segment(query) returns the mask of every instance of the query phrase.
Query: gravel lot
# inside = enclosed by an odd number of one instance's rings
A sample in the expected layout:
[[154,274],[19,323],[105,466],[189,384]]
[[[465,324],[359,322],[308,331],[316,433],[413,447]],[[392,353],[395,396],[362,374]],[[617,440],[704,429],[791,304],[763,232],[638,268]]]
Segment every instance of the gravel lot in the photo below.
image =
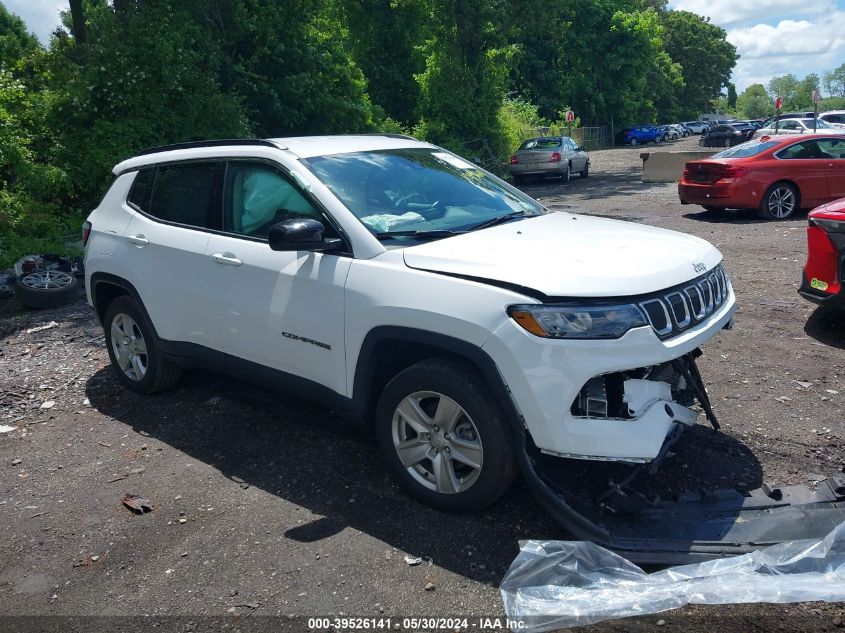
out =
[[[503,615],[497,586],[523,539],[567,537],[530,498],[521,482],[495,507],[481,516],[447,515],[417,504],[399,493],[381,463],[373,440],[319,406],[226,377],[198,371],[188,373],[176,389],[150,398],[123,391],[111,371],[99,328],[82,298],[58,310],[24,311],[12,301],[0,301],[0,424],[18,427],[0,435],[0,615],[118,615],[227,616],[226,620],[205,620],[207,628],[267,624],[279,631],[287,620],[265,620],[259,616],[320,615]],[[741,482],[752,488],[764,481],[805,484],[813,473],[836,473],[843,468],[843,401],[845,397],[845,322],[823,314],[795,294],[805,253],[805,217],[769,224],[750,213],[712,213],[679,204],[674,184],[641,184],[639,154],[653,146],[593,152],[591,175],[564,186],[552,181],[525,185],[525,190],[548,205],[692,233],[713,242],[721,250],[740,305],[734,328],[708,343],[699,364],[724,430],[721,438],[703,429],[684,438],[662,468],[683,470],[689,480]],[[708,631],[837,630],[845,616],[843,605],[805,604],[780,606],[697,607],[588,627],[594,631],[651,630],[662,619],[661,630]],[[120,504],[125,492],[149,498],[154,511],[136,517]],[[21,622],[0,618],[0,630],[22,630]],[[420,566],[406,565],[405,554],[427,558]],[[25,330],[53,321],[58,325],[29,335]],[[696,136],[674,145],[694,146]]]

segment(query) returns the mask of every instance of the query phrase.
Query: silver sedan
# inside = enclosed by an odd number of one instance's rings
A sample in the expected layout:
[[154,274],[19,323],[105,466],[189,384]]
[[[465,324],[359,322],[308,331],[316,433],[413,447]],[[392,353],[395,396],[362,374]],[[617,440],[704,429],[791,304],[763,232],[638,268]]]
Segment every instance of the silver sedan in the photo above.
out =
[[544,137],[534,138],[524,141],[511,158],[509,166],[510,173],[515,183],[519,183],[529,176],[559,176],[564,183],[569,181],[571,173],[578,173],[583,177],[588,177],[590,161],[587,154],[572,138],[562,136],[560,137]]

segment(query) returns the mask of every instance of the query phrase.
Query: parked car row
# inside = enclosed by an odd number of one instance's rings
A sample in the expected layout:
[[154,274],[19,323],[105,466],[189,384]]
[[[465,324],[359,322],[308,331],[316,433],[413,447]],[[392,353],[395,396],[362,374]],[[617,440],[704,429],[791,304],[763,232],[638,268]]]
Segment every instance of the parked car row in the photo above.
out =
[[616,135],[614,141],[616,145],[635,145],[649,143],[660,143],[687,137],[698,132],[696,132],[685,124],[679,123],[677,124],[656,125],[654,124],[639,124],[621,129]]

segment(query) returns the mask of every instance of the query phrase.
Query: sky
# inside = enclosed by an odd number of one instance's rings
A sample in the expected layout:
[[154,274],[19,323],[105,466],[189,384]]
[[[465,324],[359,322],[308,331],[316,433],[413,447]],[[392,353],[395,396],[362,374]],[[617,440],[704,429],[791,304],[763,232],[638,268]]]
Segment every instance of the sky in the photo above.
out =
[[[736,46],[740,57],[732,79],[740,93],[751,83],[766,83],[773,77],[791,72],[800,78],[810,73],[816,73],[821,77],[824,72],[845,63],[845,0],[669,0],[669,8],[686,10],[710,17],[711,22],[726,29],[728,40]],[[59,11],[67,9],[67,0],[2,0],[9,11],[22,17],[32,31],[46,44],[50,34],[59,25]]]

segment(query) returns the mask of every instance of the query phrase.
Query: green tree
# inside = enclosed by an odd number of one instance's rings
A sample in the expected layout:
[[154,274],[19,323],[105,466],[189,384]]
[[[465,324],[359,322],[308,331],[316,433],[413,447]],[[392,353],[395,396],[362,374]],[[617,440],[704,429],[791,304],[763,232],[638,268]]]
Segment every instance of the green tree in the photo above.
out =
[[420,89],[419,110],[421,117],[415,133],[428,139],[460,151],[464,142],[484,138],[492,140],[498,153],[503,155],[509,150],[502,132],[499,116],[507,86],[507,65],[511,51],[506,46],[497,28],[499,0],[428,0],[428,19],[433,26],[432,36],[425,45],[425,70],[416,76]]
[[343,0],[342,8],[350,34],[349,41],[353,57],[367,79],[367,91],[373,103],[383,109],[387,116],[406,126],[412,126],[416,121],[419,86],[414,77],[425,69],[425,61],[420,43],[428,37],[425,4],[413,0]]
[[838,67],[832,70],[825,72],[823,78],[825,90],[830,97],[841,97],[845,98],[845,62]]
[[765,88],[762,84],[752,84],[746,88],[744,92],[737,97],[736,108],[738,113],[743,117],[749,119],[756,119],[770,116],[774,114],[774,106]]
[[737,94],[735,85],[730,82],[727,85],[727,94],[726,98],[728,107],[732,109],[736,109],[737,99]]
[[709,20],[693,13],[673,10],[666,13],[663,19],[665,30],[665,48],[673,61],[680,64],[683,70],[684,87],[679,98],[684,116],[695,117],[702,111],[706,109],[711,101],[719,96],[721,89],[729,80],[732,71],[738,58],[735,47],[727,41],[725,30],[712,24]]
[[18,75],[23,71],[23,66],[28,58],[41,47],[36,37],[27,31],[25,23],[17,16],[9,13],[4,5],[0,2],[0,65],[8,72]]
[[767,88],[770,95],[773,99],[780,96],[783,102],[782,109],[787,111],[801,107],[796,104],[800,83],[794,74],[789,73],[785,75],[772,78],[769,82]]

